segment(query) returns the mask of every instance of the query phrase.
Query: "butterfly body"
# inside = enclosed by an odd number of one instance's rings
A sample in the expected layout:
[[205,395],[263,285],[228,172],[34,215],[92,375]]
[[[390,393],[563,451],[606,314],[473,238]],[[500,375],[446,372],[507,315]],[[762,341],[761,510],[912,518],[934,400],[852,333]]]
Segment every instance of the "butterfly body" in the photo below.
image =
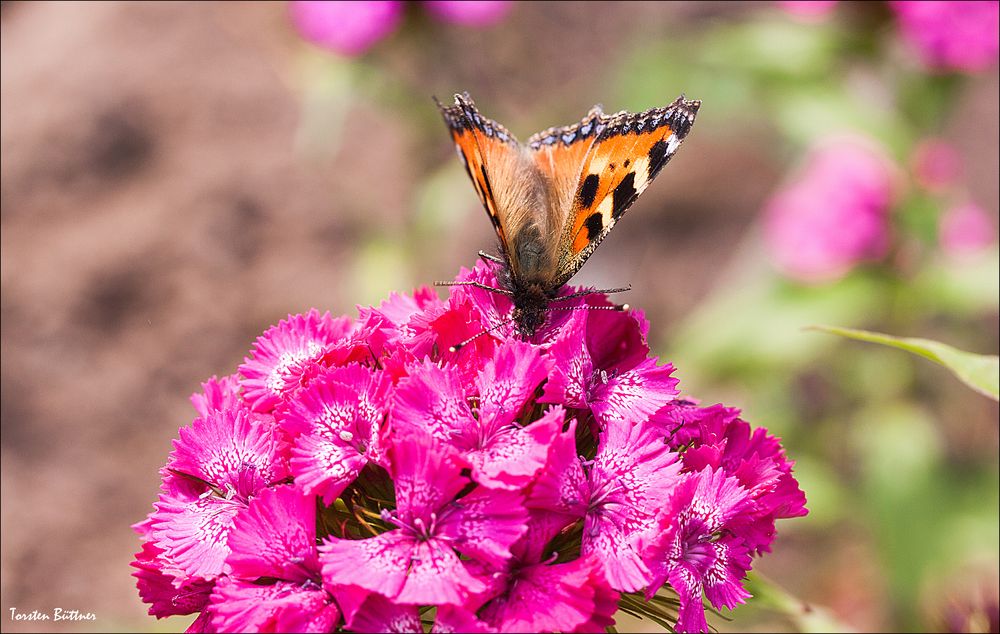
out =
[[454,106],[439,106],[456,146],[456,150],[497,233],[503,268],[498,280],[514,305],[513,320],[524,337],[534,334],[544,322],[551,303],[559,299],[559,290],[580,268],[620,218],[674,154],[693,124],[700,102],[679,98],[668,106],[639,113],[622,112],[605,116],[596,105],[578,124],[541,131],[522,144],[501,125],[481,115],[467,94],[456,95]]
[[[510,291],[514,307],[512,318],[521,333],[526,336],[533,334],[545,321],[546,312],[551,302],[555,297],[560,287],[552,288],[549,284],[542,282],[527,282],[517,279],[506,279],[509,275],[500,277],[506,289]],[[504,272],[510,272],[509,266]]]

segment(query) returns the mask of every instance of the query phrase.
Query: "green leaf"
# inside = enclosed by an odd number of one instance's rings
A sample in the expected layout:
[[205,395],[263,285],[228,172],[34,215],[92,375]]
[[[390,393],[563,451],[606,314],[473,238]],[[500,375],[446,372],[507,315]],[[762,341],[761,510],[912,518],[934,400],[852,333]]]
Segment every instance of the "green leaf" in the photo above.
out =
[[927,358],[949,369],[961,380],[973,389],[995,400],[1000,400],[1000,359],[995,355],[980,355],[963,351],[936,341],[917,338],[902,338],[869,331],[828,326],[813,326],[812,329],[863,341],[877,343],[901,349]]

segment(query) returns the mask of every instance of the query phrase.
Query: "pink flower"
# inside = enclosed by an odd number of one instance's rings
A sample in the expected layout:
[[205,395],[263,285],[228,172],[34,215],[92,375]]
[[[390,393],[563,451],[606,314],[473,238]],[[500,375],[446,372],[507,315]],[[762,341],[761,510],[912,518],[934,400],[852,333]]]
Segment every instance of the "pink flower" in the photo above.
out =
[[[549,353],[557,361],[545,388],[543,402],[565,403],[576,408],[590,408],[601,421],[625,421],[635,423],[643,421],[671,401],[676,394],[677,379],[670,376],[674,369],[670,364],[658,366],[656,358],[642,358],[632,367],[628,362],[636,359],[629,359],[624,363],[614,356],[596,360],[592,355],[593,345],[587,341],[586,321],[602,319],[600,314],[577,310],[572,320],[563,328],[561,337],[549,347]],[[606,332],[605,327],[593,329],[597,332]]]
[[238,516],[228,539],[231,553],[227,561],[230,575],[250,581],[256,581],[261,578],[283,580],[303,584],[312,581],[318,586],[321,582],[316,541],[316,506],[312,497],[304,496],[296,488],[286,485],[264,490]]
[[403,3],[399,1],[355,1],[293,0],[290,4],[291,17],[296,28],[304,38],[333,52],[349,56],[361,55],[397,28],[403,16]]
[[213,626],[219,631],[298,632],[330,632],[340,619],[340,612],[332,596],[323,587],[316,544],[316,505],[314,500],[289,485],[265,490],[238,515],[228,540],[231,553],[228,558],[229,575],[216,585],[212,599]]
[[943,251],[951,257],[960,258],[983,250],[996,242],[996,225],[988,213],[972,201],[950,207],[940,218],[939,239]]
[[426,0],[423,4],[432,15],[446,22],[475,26],[488,26],[496,23],[503,19],[511,7],[511,2],[504,0]]
[[748,548],[737,538],[730,535],[729,526],[752,504],[748,493],[735,479],[706,467],[702,472],[689,475],[680,486],[674,488],[669,503],[663,508],[664,529],[650,556],[655,562],[654,579],[646,596],[652,596],[666,579],[679,594],[680,604],[676,632],[708,632],[702,601],[703,592],[714,607],[731,609],[751,595],[742,588],[741,581],[750,567],[751,558]]
[[[600,294],[575,297],[551,315],[528,342],[507,323],[512,309],[508,298],[469,286],[453,288],[444,302],[426,288],[360,309],[357,319],[331,317],[316,310],[289,317],[259,336],[238,375],[210,379],[192,399],[199,417],[181,431],[162,473],[162,490],[153,513],[134,527],[144,544],[133,562],[139,593],[154,616],[200,613],[190,631],[328,631],[417,632],[428,609],[437,610],[433,632],[600,631],[613,625],[620,591],[656,591],[666,582],[682,597],[681,628],[699,627],[701,593],[716,605],[732,606],[745,596],[740,582],[753,554],[770,550],[776,519],[805,514],[804,501],[778,440],[740,420],[736,410],[678,399],[673,366],[651,357],[646,338],[649,325],[639,311],[621,311]],[[481,264],[458,277],[496,285],[495,268]]]
[[321,547],[324,577],[328,583],[356,586],[400,603],[446,605],[461,605],[486,587],[472,575],[458,553],[499,566],[510,556],[509,548],[524,532],[526,515],[517,493],[494,492],[479,488],[458,499],[457,495],[471,483],[461,472],[465,465],[455,452],[428,435],[411,432],[395,436],[388,451],[389,471],[395,485],[396,508],[394,512],[382,509],[381,520],[397,528],[366,539],[357,540],[332,538]]
[[453,634],[457,633],[470,634],[491,634],[498,631],[483,621],[473,612],[465,607],[443,606],[437,610],[435,621],[431,629],[431,634]]
[[531,514],[529,534],[518,544],[521,549],[533,552],[540,559],[549,540],[558,532],[575,521],[584,517],[588,509],[590,484],[583,466],[583,461],[577,450],[576,441],[577,420],[571,419],[566,430],[556,436],[550,446],[547,464],[530,487],[526,505]]
[[825,20],[832,12],[838,3],[838,0],[778,0],[777,5],[791,15],[804,21],[817,22]]
[[607,584],[598,558],[582,556],[570,562],[555,564],[543,561],[524,561],[512,569],[499,575],[500,580],[494,589],[495,597],[479,610],[483,622],[497,632],[591,632],[602,631],[614,622],[612,616],[617,609],[618,594]]
[[677,486],[680,467],[677,454],[671,451],[652,427],[641,424],[611,424],[602,435],[596,457],[587,470],[588,483],[587,504],[581,550],[581,554],[595,553],[612,588],[629,592],[639,590],[648,583],[650,575],[645,549],[659,531],[658,516],[666,503],[670,492]]
[[[573,459],[539,481],[526,504],[531,510],[527,530],[511,549],[512,557],[502,565],[480,564],[475,567],[477,577],[484,581],[487,588],[463,606],[445,606],[439,613],[432,632],[569,631],[577,632],[601,631],[614,623],[612,616],[617,609],[618,594],[610,585],[598,554],[574,556],[572,560],[557,564],[549,550],[552,539],[574,525],[585,509],[585,499],[566,500],[587,485],[581,471],[575,483],[564,468],[577,461],[574,446],[575,420],[557,442],[560,448],[554,450]],[[545,509],[549,501],[570,504],[560,510]],[[548,492],[535,495],[544,481]]]
[[225,571],[225,561],[229,554],[228,537],[235,517],[260,490],[278,483],[287,476],[287,462],[281,451],[273,426],[255,421],[246,409],[212,411],[208,417],[196,419],[189,428],[183,428],[165,469],[162,493],[147,521],[135,527],[158,547],[157,560],[164,573],[176,578],[177,585],[200,579],[212,581]]
[[682,463],[685,472],[700,472],[706,468],[719,469],[736,480],[748,493],[754,503],[733,526],[733,530],[751,551],[762,553],[768,551],[775,536],[775,523],[777,519],[806,515],[805,497],[792,475],[793,462],[787,459],[779,441],[761,428],[755,430],[739,416],[739,410],[718,405],[702,408],[692,403],[677,401],[657,414],[654,425],[658,425],[670,446],[679,449],[683,448]]
[[[422,372],[401,381],[397,389],[393,417],[394,423],[399,430],[427,431],[444,443],[462,452],[470,463],[475,481],[490,487],[516,489],[527,485],[545,464],[552,439],[562,424],[562,410],[557,407],[530,426],[522,426],[518,420],[529,399],[545,378],[548,364],[536,348],[511,340],[497,348],[494,356],[477,375],[474,390],[462,384],[458,371],[448,367],[442,368],[426,360]],[[478,402],[477,417],[468,403],[471,397]]]
[[329,594],[320,588],[307,584],[303,585],[285,581],[261,584],[245,581],[231,575],[218,583],[213,593],[210,613],[214,632],[330,632],[339,618],[339,610],[330,600]]
[[328,505],[335,500],[369,462],[377,464],[383,459],[379,439],[382,423],[387,413],[389,384],[387,376],[359,365],[351,365],[325,371],[288,403],[281,416],[281,427],[292,439],[291,472],[305,494],[319,495]]
[[193,487],[199,494],[208,491],[227,498],[246,502],[259,491],[282,481],[288,474],[287,460],[281,451],[276,430],[272,424],[255,420],[245,408],[211,411],[207,417],[194,419],[190,427],[182,428],[167,463],[163,489],[169,493],[187,494]]
[[671,491],[676,485],[681,467],[677,453],[671,451],[653,425],[612,424],[602,433],[596,455],[593,460],[584,461],[578,456],[574,440],[576,433],[575,422],[553,443],[548,468],[538,477],[526,503],[533,513],[529,535],[520,545],[521,549],[541,557],[548,539],[579,518],[583,518],[581,555],[595,555],[611,588],[621,591],[636,591],[645,586],[650,577],[646,548],[659,531],[659,515]]
[[200,417],[207,417],[213,410],[225,410],[240,406],[242,402],[240,394],[240,385],[238,375],[231,375],[218,379],[215,375],[202,384],[203,392],[194,394],[189,398]]
[[349,623],[349,629],[354,632],[379,634],[384,633],[414,634],[424,632],[417,608],[412,605],[406,605],[395,603],[377,594],[370,594],[363,602]]
[[996,61],[1000,44],[1000,4],[996,1],[925,0],[921,1],[897,1],[889,3],[898,17],[904,39],[917,53],[923,63],[930,68],[947,71],[973,72],[986,69]]
[[165,555],[164,551],[152,542],[145,542],[141,551],[136,554],[136,560],[130,564],[138,570],[133,574],[137,579],[137,587],[142,601],[149,604],[149,614],[161,618],[174,615],[186,615],[201,611],[207,606],[214,582],[197,577],[190,577],[179,571]]
[[962,163],[960,155],[955,147],[942,139],[931,138],[923,140],[916,148],[911,159],[911,165],[915,179],[920,186],[931,191],[941,191],[954,184],[961,177]]
[[243,378],[241,382],[245,399],[252,403],[253,411],[268,413],[285,397],[300,387],[303,381],[311,376],[312,366],[326,355],[334,344],[346,339],[354,326],[349,318],[334,319],[327,313],[321,314],[314,308],[308,314],[291,316],[271,328],[257,339],[251,354],[239,368]]
[[889,213],[893,192],[893,170],[887,159],[868,144],[849,139],[840,139],[817,147],[810,154],[803,169],[794,181],[771,197],[764,211],[764,237],[773,260],[783,272],[801,281],[822,282],[839,278],[860,262],[884,257],[889,245]]

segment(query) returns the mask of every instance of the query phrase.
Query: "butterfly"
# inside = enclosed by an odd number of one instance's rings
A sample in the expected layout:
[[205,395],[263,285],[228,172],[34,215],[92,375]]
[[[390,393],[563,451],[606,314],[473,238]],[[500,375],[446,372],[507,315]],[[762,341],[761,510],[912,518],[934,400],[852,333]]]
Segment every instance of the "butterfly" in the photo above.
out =
[[587,291],[559,297],[559,291],[578,271],[609,232],[672,157],[692,127],[701,102],[680,97],[668,106],[635,113],[623,111],[606,116],[597,105],[577,124],[551,128],[535,134],[523,144],[497,122],[482,116],[467,93],[456,94],[454,106],[445,106],[436,101],[455,144],[457,152],[499,238],[500,258],[480,251],[480,256],[501,265],[497,289],[477,282],[452,282],[476,286],[508,296],[514,305],[512,319],[522,336],[531,337],[545,321],[550,303],[600,291]]

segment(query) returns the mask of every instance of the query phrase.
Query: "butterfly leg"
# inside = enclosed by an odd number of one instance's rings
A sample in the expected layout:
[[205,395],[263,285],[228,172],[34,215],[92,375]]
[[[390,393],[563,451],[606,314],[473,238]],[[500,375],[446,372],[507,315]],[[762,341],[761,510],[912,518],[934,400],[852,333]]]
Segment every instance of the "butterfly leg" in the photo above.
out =
[[496,256],[488,253],[482,250],[480,250],[478,254],[481,259],[502,265],[506,262],[501,258]]
[[494,287],[478,282],[473,281],[453,282],[435,281],[434,286],[471,286],[510,297],[513,297],[513,292],[508,290]]
[[565,301],[583,296],[593,294],[610,294],[631,291],[631,285],[628,286],[623,288],[603,289],[588,289],[576,292],[569,295],[557,297],[549,301],[553,302]]

